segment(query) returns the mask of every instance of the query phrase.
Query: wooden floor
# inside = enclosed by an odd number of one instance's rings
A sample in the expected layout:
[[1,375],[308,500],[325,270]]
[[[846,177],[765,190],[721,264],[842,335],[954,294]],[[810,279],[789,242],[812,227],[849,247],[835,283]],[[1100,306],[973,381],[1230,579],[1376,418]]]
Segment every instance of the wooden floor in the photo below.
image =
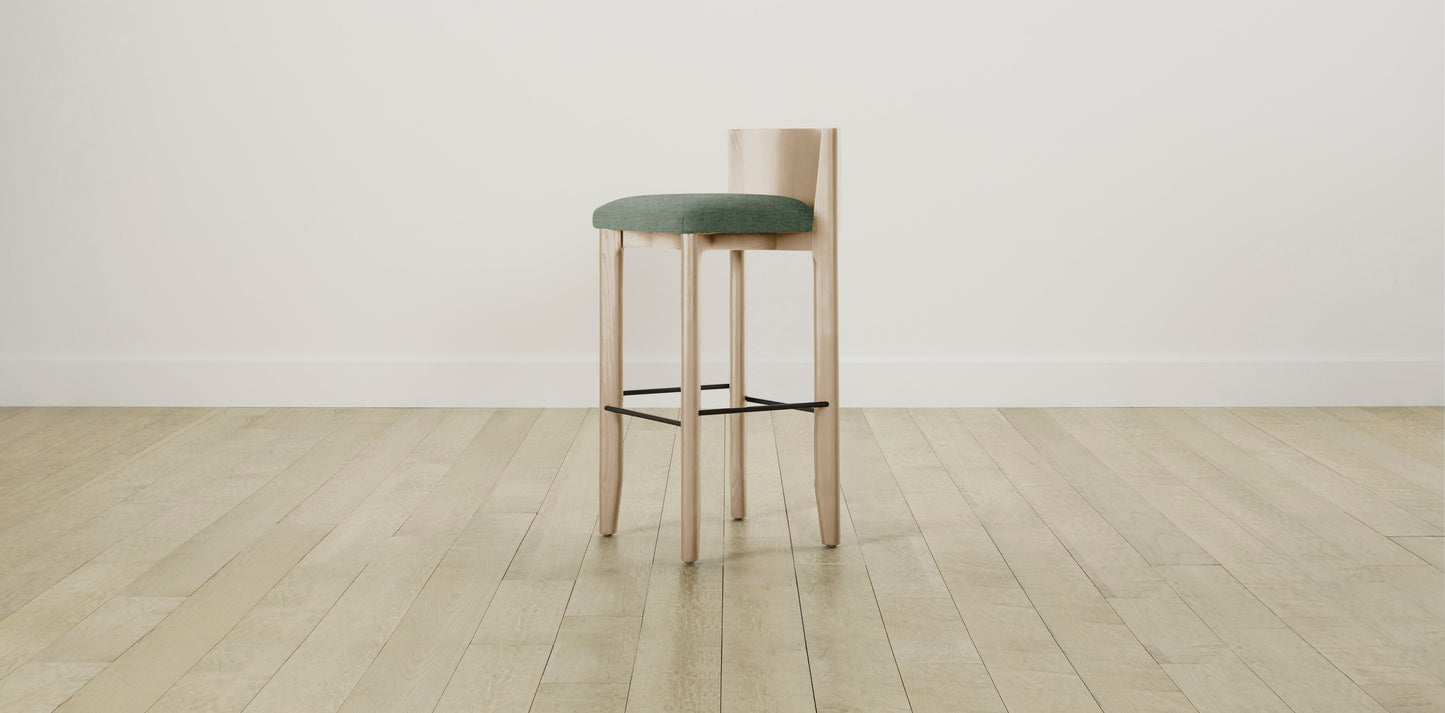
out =
[[723,419],[705,419],[703,559],[694,567],[679,564],[678,451],[673,427],[636,419],[627,423],[622,517],[616,537],[596,537],[597,414],[586,410],[217,409],[0,409],[0,712],[475,712],[480,711],[1202,711],[1445,711],[1445,463],[1441,408],[845,410],[842,419],[843,545],[820,548],[811,484],[811,417],[791,411],[748,416],[749,520],[724,518]]

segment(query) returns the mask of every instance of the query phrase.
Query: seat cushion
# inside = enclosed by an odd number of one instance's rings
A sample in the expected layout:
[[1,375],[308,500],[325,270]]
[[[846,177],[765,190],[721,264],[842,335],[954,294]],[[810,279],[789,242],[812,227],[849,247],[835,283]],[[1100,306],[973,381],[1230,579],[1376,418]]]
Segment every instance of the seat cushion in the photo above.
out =
[[770,195],[731,193],[710,193],[706,194],[672,194],[633,196],[612,201],[597,208],[593,215],[593,227],[601,229],[672,233],[785,233],[806,232],[812,229],[813,211],[807,204],[790,197]]

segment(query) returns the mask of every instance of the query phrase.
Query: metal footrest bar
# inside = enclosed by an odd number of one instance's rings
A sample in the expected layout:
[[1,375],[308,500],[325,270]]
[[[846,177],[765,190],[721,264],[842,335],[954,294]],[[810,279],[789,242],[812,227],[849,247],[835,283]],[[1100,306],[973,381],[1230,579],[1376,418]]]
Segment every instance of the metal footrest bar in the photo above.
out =
[[611,412],[622,414],[675,426],[681,426],[680,420],[668,418],[634,410],[611,406],[605,406],[604,410]]
[[[661,387],[659,388],[653,388],[626,390],[622,391],[624,396],[652,394],[673,393],[681,393],[681,387]],[[730,384],[723,383],[721,384],[705,384],[700,387],[701,390],[718,390],[730,388]]]
[[[786,406],[811,413],[814,412],[814,406],[805,404],[788,404],[781,402],[755,397],[744,396],[744,400],[748,402],[753,403],[776,406]],[[827,402],[819,402],[822,406],[826,406]]]
[[[758,406],[705,409],[699,410],[699,416],[705,416],[785,410],[801,410],[811,412],[816,408],[828,407],[829,402],[823,401],[792,403],[785,403],[765,400],[749,397],[748,401],[763,404]],[[606,411],[631,416],[675,426],[681,426],[680,420],[665,417],[631,409],[622,408],[608,405],[602,408]]]
[[[825,401],[817,401],[813,402],[791,403],[774,402],[769,404],[749,407],[740,407],[705,409],[699,411],[700,416],[758,412],[795,409],[811,411],[815,408],[827,407],[829,403]],[[747,399],[752,402],[757,399]]]

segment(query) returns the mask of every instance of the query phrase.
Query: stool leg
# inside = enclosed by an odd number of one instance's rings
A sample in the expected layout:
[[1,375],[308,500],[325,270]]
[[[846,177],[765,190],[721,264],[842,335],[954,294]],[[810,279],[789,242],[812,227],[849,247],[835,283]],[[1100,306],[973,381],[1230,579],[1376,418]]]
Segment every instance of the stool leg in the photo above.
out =
[[622,239],[621,231],[600,230],[600,374],[599,413],[600,435],[599,472],[599,509],[598,530],[601,535],[610,536],[616,532],[622,481],[622,415],[601,409],[605,406],[621,407],[622,403]]
[[[745,403],[744,292],[744,250],[732,250],[730,256],[730,292],[731,314],[730,339],[730,407],[745,407]],[[745,444],[745,414],[739,413],[728,415],[728,453],[730,496],[730,512],[733,519],[742,520],[746,515]]]
[[698,560],[700,525],[699,521],[700,503],[699,471],[700,467],[700,362],[698,328],[698,298],[699,236],[685,233],[682,237],[682,330],[681,429],[681,560],[690,564]]
[[828,402],[829,406],[815,410],[815,489],[821,538],[824,545],[834,548],[839,542],[839,428],[836,246],[833,240],[816,240],[813,251],[814,265],[814,332],[815,400]]

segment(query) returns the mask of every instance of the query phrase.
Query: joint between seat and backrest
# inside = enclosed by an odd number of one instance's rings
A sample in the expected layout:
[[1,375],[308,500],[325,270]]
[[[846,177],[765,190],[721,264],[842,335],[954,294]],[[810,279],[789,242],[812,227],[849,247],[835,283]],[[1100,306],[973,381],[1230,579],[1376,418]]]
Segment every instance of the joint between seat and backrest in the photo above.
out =
[[791,197],[813,208],[813,225],[794,245],[805,240],[811,250],[824,240],[831,248],[836,236],[837,129],[833,128],[816,129],[734,129],[729,131],[729,192],[762,193]]

